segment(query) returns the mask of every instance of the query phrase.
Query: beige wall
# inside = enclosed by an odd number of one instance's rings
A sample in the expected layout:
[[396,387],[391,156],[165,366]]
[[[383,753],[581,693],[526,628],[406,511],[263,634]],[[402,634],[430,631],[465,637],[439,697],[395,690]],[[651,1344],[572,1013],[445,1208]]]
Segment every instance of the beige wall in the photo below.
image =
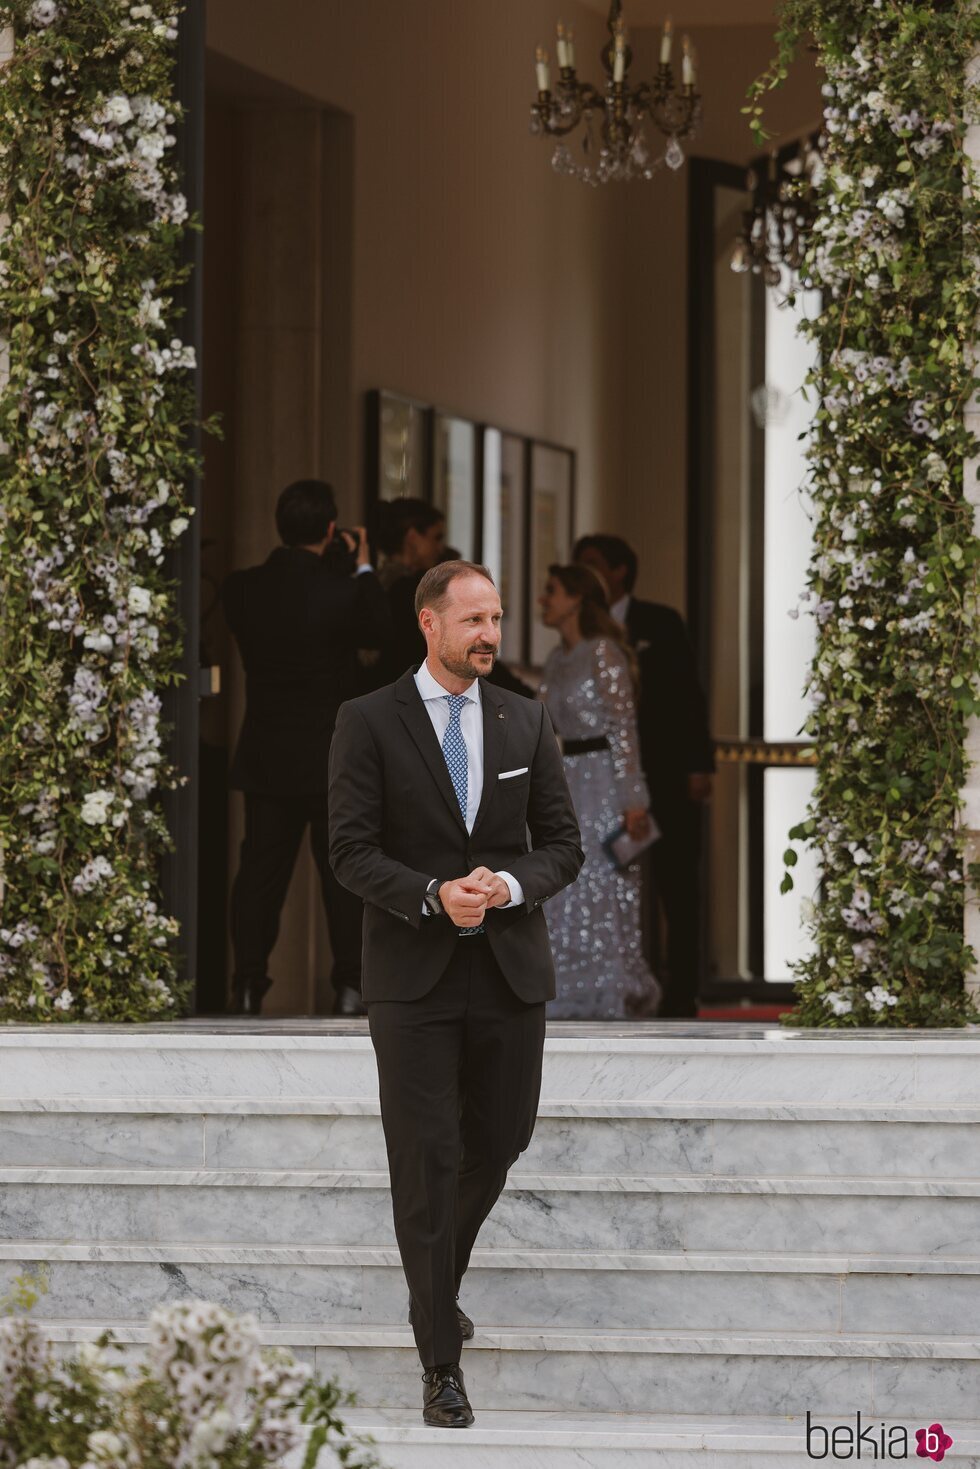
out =
[[[363,394],[379,385],[437,402],[472,417],[576,446],[580,454],[581,514],[590,522],[600,486],[619,481],[626,447],[612,425],[625,388],[622,349],[625,291],[621,262],[626,202],[621,193],[583,189],[553,175],[546,148],[527,136],[535,41],[549,38],[555,21],[554,0],[499,0],[492,8],[453,0],[350,4],[296,0],[209,0],[208,46],[353,117],[354,187],[350,455],[354,487],[361,489]],[[578,3],[565,4],[565,17],[576,25],[582,55],[597,51],[605,34],[602,18]]]

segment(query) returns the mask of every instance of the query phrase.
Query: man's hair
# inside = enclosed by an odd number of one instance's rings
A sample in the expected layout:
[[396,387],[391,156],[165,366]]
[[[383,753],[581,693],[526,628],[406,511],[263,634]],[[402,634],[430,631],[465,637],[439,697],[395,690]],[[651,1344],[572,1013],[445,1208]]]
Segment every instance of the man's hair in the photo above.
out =
[[332,487],[324,481],[313,479],[295,481],[285,488],[278,498],[275,515],[277,529],[282,542],[288,547],[316,545],[327,537],[330,525],[337,521],[337,505]]
[[625,583],[627,593],[632,591],[637,578],[638,560],[636,553],[626,540],[618,536],[601,533],[580,536],[573,549],[573,560],[578,561],[583,551],[588,549],[597,550],[611,568],[624,567],[626,572]]
[[492,574],[486,566],[464,560],[453,560],[436,564],[423,575],[417,588],[415,599],[415,611],[417,617],[426,606],[435,611],[441,611],[445,603],[448,590],[453,581],[463,576],[476,575],[484,577],[491,585],[495,586]]

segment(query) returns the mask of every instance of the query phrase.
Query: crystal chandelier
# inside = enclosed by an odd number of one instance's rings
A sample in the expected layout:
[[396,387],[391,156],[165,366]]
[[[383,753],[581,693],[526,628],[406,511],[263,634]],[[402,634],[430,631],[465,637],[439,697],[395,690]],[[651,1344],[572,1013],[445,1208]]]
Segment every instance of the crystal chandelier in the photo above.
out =
[[[653,83],[643,82],[632,88],[627,80],[633,52],[627,43],[621,0],[612,0],[608,22],[610,38],[599,55],[608,79],[601,91],[576,76],[574,37],[560,22],[557,29],[558,85],[553,93],[548,54],[538,47],[536,61],[538,96],[531,108],[531,134],[556,139],[551,162],[556,171],[594,185],[613,180],[651,179],[663,163],[676,170],[685,162],[680,141],[694,134],[701,117],[701,97],[697,89],[695,62],[688,37],[683,37],[681,83],[676,87],[671,60],[673,33],[671,20],[666,21],[661,39],[659,68]],[[648,118],[668,141],[663,155],[652,158],[644,130]],[[578,162],[564,139],[582,124],[582,160]]]
[[733,272],[761,274],[766,285],[776,287],[782,283],[785,271],[800,276],[816,209],[816,191],[823,168],[818,139],[804,139],[795,154],[782,161],[775,150],[770,154],[765,178],[754,167],[748,170],[745,187],[753,194],[753,207],[744,213],[742,227],[734,246],[730,263]]

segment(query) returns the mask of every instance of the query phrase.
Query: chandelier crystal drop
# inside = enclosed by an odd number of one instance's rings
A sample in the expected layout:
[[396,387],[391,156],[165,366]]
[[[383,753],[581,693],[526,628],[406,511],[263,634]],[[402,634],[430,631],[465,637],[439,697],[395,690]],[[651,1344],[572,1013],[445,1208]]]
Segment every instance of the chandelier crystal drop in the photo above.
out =
[[[560,22],[557,28],[558,81],[553,91],[548,54],[539,46],[536,55],[537,100],[531,105],[531,135],[555,140],[551,161],[555,171],[593,185],[613,181],[650,180],[664,164],[675,171],[684,164],[681,141],[694,135],[701,117],[701,96],[698,90],[694,55],[688,37],[682,39],[681,85],[676,85],[671,59],[674,38],[671,20],[666,21],[661,38],[658,69],[654,81],[631,86],[628,77],[633,54],[627,42],[621,0],[612,0],[608,21],[610,39],[599,54],[607,78],[601,90],[576,76],[574,34]],[[650,124],[668,141],[664,153],[654,157],[646,131]],[[564,139],[581,127],[579,148],[574,151]]]

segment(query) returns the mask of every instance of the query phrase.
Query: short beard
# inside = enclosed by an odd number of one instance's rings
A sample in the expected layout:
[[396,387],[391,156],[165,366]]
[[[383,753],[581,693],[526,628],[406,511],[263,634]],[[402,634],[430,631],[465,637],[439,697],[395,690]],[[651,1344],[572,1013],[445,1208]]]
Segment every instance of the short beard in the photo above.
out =
[[443,643],[439,648],[438,654],[440,661],[446,669],[456,677],[463,679],[473,679],[483,676],[492,671],[496,661],[497,654],[496,650],[485,650],[490,654],[492,661],[489,669],[485,672],[469,660],[471,654],[479,649],[470,649],[464,657],[457,656]]

